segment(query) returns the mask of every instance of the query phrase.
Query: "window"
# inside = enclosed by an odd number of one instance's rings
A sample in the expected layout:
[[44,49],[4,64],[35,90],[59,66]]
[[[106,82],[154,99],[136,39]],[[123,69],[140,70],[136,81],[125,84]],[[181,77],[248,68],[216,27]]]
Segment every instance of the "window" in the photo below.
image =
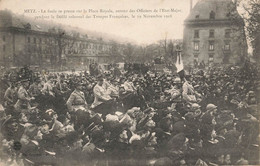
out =
[[6,39],[4,35],[3,38],[4,43]]
[[214,41],[209,41],[209,50],[212,51],[214,50]]
[[194,17],[198,19],[199,18],[199,14]]
[[42,39],[40,37],[39,39],[39,43],[42,43]]
[[4,44],[3,47],[3,52],[5,52],[6,48]]
[[36,38],[34,36],[34,43],[36,43]]
[[200,42],[196,41],[194,43],[194,50],[198,51],[199,49],[199,43]]
[[224,44],[224,49],[225,51],[229,51],[230,49],[230,41],[225,41]]
[[210,30],[209,32],[209,36],[210,38],[214,38],[214,30]]
[[214,60],[214,54],[209,54],[209,62],[213,62]]
[[194,61],[195,59],[198,63],[198,60],[199,54],[194,54]]
[[199,38],[199,30],[195,30],[194,33],[194,38]]
[[231,36],[231,29],[226,29],[225,32],[225,36],[226,38],[230,38]]
[[210,13],[210,19],[215,19],[215,13],[216,12],[212,11]]
[[28,43],[30,43],[30,37],[28,37],[27,40]]

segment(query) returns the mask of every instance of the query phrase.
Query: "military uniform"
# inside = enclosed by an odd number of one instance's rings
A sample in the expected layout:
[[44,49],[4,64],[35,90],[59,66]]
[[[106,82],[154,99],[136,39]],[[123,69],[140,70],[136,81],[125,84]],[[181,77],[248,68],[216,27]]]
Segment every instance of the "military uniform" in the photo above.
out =
[[123,86],[126,92],[127,91],[132,92],[136,89],[135,88],[132,82],[125,81],[123,85]]
[[33,96],[35,97],[40,95],[41,93],[41,88],[42,88],[40,84],[33,83],[29,88],[28,92]]
[[105,119],[105,116],[111,112],[113,109],[114,111],[114,104],[115,104],[113,100],[110,99],[112,99],[107,92],[102,86],[100,86],[97,84],[94,88],[93,90],[95,98],[93,104],[92,102],[91,109],[92,107],[94,111],[102,114],[102,118]]
[[175,87],[172,88],[168,90],[165,91],[168,92],[171,96],[171,100],[175,100],[180,101],[181,99],[181,90],[180,90]]
[[26,109],[31,108],[29,101],[30,101],[30,97],[26,89],[22,86],[21,86],[18,91],[18,100],[15,105],[16,106],[14,106],[16,110]]
[[107,80],[104,80],[102,87],[106,90],[111,86],[111,82],[110,84]]
[[93,103],[92,104],[91,108],[94,108],[99,105],[103,103],[103,101],[107,101],[111,99],[112,98],[108,95],[106,90],[101,86],[100,86],[97,84],[94,88],[93,90],[95,98]]
[[119,88],[117,86],[111,85],[110,85],[107,90],[107,94],[108,94],[112,97],[118,97],[119,95]]
[[46,94],[48,94],[52,96],[54,96],[53,88],[53,84],[49,81],[45,83],[41,91]]
[[185,83],[184,81],[183,88],[182,86],[183,90],[182,95],[184,100],[186,100],[188,102],[196,102],[195,92],[193,87],[186,81]]
[[16,91],[15,88],[13,88],[9,87],[5,92],[4,96],[5,102],[5,106],[9,106],[14,104],[15,100]]
[[74,90],[71,94],[66,104],[69,110],[71,111],[75,111],[80,108],[83,107],[85,107],[87,104],[84,93],[80,91]]

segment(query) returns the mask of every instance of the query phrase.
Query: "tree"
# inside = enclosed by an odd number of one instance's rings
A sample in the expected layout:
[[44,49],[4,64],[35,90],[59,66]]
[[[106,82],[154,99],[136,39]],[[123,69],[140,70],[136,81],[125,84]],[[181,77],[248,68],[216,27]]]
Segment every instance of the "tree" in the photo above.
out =
[[119,53],[119,48],[118,44],[114,41],[112,41],[111,45],[112,45],[110,50],[109,51],[109,55],[111,58],[111,62],[114,63],[119,62],[122,58],[122,56],[120,52]]
[[172,40],[170,40],[168,44],[167,51],[169,57],[173,57],[174,55],[174,46]]
[[[240,65],[245,62],[246,59],[248,59],[248,51],[247,53],[248,47],[246,38],[245,25],[245,20],[242,18],[237,9],[241,1],[242,0],[235,0],[235,2],[228,5],[229,12],[225,15],[228,17],[230,26],[230,37],[232,38],[232,42],[226,41],[224,42],[228,44],[226,45],[231,45],[232,49],[232,54],[237,56],[235,60],[236,64]],[[230,55],[229,49],[225,49],[225,47],[223,47],[221,52],[223,59],[223,63],[229,63]]]
[[152,62],[153,62],[156,57],[159,57],[159,53],[160,47],[158,44],[151,44],[147,46],[146,45],[145,52],[145,56],[147,61]]
[[243,3],[243,7],[246,12],[244,15],[244,19],[246,20],[246,28],[248,35],[249,40],[253,49],[253,56],[257,61],[258,63],[260,60],[259,61],[260,51],[260,4],[259,0],[243,0],[247,2],[245,3]]
[[162,50],[161,54],[162,52],[162,56],[166,57],[165,56],[167,55],[167,39],[166,38],[162,40],[160,40],[158,41],[160,46]]
[[65,48],[71,52],[72,52],[72,50],[77,38],[79,38],[79,33],[74,31],[69,34],[64,30],[60,28],[58,28],[58,29],[54,27],[48,30],[51,36],[50,38],[50,42],[48,42],[48,48],[51,54],[51,64],[57,67],[61,67],[62,63],[62,56],[63,52],[65,55]]
[[132,44],[128,43],[124,49],[123,52],[125,57],[125,61],[128,62],[133,62],[134,58],[133,59],[134,47]]

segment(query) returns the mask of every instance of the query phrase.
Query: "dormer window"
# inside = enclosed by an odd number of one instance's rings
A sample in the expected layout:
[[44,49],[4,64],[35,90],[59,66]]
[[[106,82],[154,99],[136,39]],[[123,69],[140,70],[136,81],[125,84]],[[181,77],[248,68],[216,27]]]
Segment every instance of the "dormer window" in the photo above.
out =
[[216,12],[212,11],[210,13],[210,19],[215,19],[215,13]]
[[214,41],[209,41],[209,51],[214,51]]
[[199,18],[199,14],[194,17],[197,19]]
[[215,30],[214,32],[214,29],[211,29],[209,32],[209,36],[210,38],[214,38],[215,35],[214,34]]

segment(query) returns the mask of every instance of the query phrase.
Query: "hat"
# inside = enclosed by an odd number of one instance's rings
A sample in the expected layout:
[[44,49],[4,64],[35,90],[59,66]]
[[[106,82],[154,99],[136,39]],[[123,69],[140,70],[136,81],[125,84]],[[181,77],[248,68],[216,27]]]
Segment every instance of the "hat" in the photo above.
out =
[[106,120],[104,121],[119,121],[118,116],[109,114],[107,115],[106,116]]
[[174,79],[174,83],[181,83],[181,79],[178,77]]
[[184,116],[186,120],[189,120],[194,118],[194,114],[191,112],[189,112],[184,115]]
[[103,79],[102,75],[98,75],[97,78],[98,81],[104,80]]
[[172,150],[177,150],[181,147],[182,147],[186,140],[185,134],[183,133],[179,133],[175,135],[169,140],[168,144],[168,148]]
[[45,111],[46,114],[51,115],[54,113],[55,113],[55,111],[51,109],[49,109]]
[[146,113],[155,112],[155,109],[151,107],[150,107],[146,109],[142,112]]
[[75,81],[74,85],[75,87],[80,86],[82,86],[84,84],[78,81]]
[[140,111],[140,107],[134,107],[130,109],[127,111],[127,114],[131,115],[132,114],[137,111]]
[[30,123],[26,123],[24,126],[25,130],[24,132],[28,134],[30,134],[36,131],[37,127],[36,125]]
[[111,137],[112,139],[117,138],[118,138],[123,131],[126,130],[127,126],[126,128],[125,124],[118,123],[114,125],[111,131]]
[[209,104],[206,106],[206,110],[209,111],[213,110],[214,109],[218,107],[213,104]]
[[19,81],[21,82],[19,83],[29,82],[29,79],[23,79]]
[[139,135],[135,134],[133,135],[132,136],[129,141],[129,142],[131,145],[133,141],[134,142],[136,140],[141,140],[141,137]]
[[172,160],[171,159],[167,157],[162,157],[164,158],[160,158],[155,161],[154,166],[159,166],[172,165]]
[[127,114],[123,115],[125,116],[120,120],[120,123],[125,124],[131,124],[132,120],[130,116]]
[[113,131],[119,124],[119,122],[117,121],[106,121],[102,122],[102,123],[104,131]]
[[194,102],[191,106],[191,107],[193,110],[197,109],[201,107],[199,104],[195,103]]
[[184,132],[185,130],[185,126],[186,128],[184,121],[178,121],[173,124],[173,128],[176,133]]

